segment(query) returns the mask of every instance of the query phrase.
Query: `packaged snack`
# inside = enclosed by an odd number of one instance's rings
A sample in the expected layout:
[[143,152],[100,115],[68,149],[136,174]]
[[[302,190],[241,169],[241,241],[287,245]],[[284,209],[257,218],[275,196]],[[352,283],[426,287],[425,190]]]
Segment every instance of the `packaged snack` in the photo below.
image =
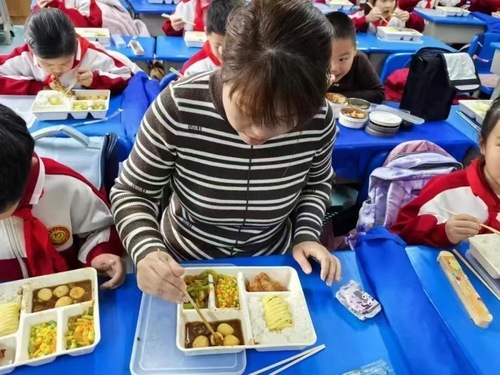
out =
[[347,372],[341,375],[390,375],[394,374],[393,369],[383,360],[379,360],[364,366],[358,369]]
[[377,301],[365,291],[362,288],[358,283],[351,279],[346,285],[342,286],[336,294],[336,298],[352,313],[361,320],[374,317],[377,313],[381,311],[381,307],[378,301]]

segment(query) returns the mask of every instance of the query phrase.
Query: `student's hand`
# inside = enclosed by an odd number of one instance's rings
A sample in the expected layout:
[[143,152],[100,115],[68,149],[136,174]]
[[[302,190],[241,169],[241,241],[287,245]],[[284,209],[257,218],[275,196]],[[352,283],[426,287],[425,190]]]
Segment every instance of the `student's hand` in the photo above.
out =
[[182,18],[178,18],[174,16],[173,15],[170,19],[172,27],[175,31],[177,31],[182,30],[185,26],[185,22]]
[[445,224],[445,228],[446,234],[449,240],[453,244],[457,244],[461,241],[473,236],[477,235],[480,229],[479,220],[472,216],[465,214],[452,215]]
[[320,273],[321,280],[325,281],[329,287],[335,281],[340,281],[342,271],[340,261],[323,246],[316,242],[310,241],[306,241],[298,244],[293,247],[293,257],[301,267],[305,274],[311,273],[312,268],[308,258],[312,257],[320,263],[321,267],[321,275]]
[[159,251],[155,251],[145,256],[137,265],[137,280],[139,289],[145,293],[176,303],[182,303],[185,299],[184,292],[186,285],[184,281],[181,277],[185,271],[171,256],[166,253]]
[[101,288],[106,289],[114,289],[118,287],[123,284],[126,276],[125,264],[124,260],[120,257],[114,254],[105,253],[97,256],[91,261],[91,266],[99,272],[106,273],[111,279],[103,284],[102,284]]
[[51,3],[53,1],[51,0],[37,0],[37,4],[40,8],[44,8],[48,6],[47,5]]
[[78,68],[75,74],[75,78],[77,79],[77,84],[82,86],[85,87],[90,87],[92,83],[93,79],[93,71],[88,68]]
[[379,8],[375,7],[368,13],[365,18],[367,24],[368,23],[375,22],[381,19],[382,15],[382,11]]
[[409,20],[410,16],[409,12],[398,9],[396,9],[394,13],[395,13],[395,17],[399,19],[404,23],[405,23]]

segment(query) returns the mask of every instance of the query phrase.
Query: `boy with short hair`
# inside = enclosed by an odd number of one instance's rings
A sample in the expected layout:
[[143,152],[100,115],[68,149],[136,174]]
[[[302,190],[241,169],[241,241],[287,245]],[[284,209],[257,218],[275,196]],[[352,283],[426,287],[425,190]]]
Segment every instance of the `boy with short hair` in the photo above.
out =
[[338,93],[350,98],[350,97],[361,98],[373,103],[381,103],[384,99],[384,88],[374,68],[365,54],[356,50],[356,30],[353,21],[345,14],[341,12],[333,12],[326,16],[335,29],[335,37],[332,44],[331,73],[329,92]]
[[201,51],[192,56],[184,65],[180,72],[187,76],[202,72],[213,70],[221,66],[220,58],[224,44],[226,31],[226,26],[228,18],[232,10],[244,4],[244,0],[212,0],[207,12],[206,25],[206,31],[208,40],[204,45]]
[[0,104],[0,282],[9,281],[70,270],[81,265],[90,266],[110,276],[111,280],[103,284],[103,288],[116,288],[124,282],[125,270],[121,257],[123,249],[113,225],[113,220],[108,204],[105,199],[92,185],[76,172],[50,159],[42,158],[34,153],[34,141],[29,132],[23,119],[7,107]]

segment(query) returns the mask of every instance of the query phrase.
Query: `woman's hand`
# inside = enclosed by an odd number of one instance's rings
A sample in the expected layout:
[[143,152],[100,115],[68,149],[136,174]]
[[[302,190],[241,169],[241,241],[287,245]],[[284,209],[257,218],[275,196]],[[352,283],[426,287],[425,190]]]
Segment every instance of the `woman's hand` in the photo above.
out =
[[186,289],[186,285],[184,281],[181,277],[185,271],[172,257],[164,252],[156,251],[145,256],[137,265],[137,280],[139,288],[145,293],[176,303],[182,303],[185,299],[184,292]]
[[179,17],[172,16],[170,19],[172,28],[176,31],[178,31],[182,30],[185,26],[185,21],[181,18],[177,18]]
[[371,10],[365,17],[366,23],[376,22],[376,21],[380,20],[382,16],[382,12],[379,8],[375,7],[371,9]]
[[92,83],[93,79],[93,71],[88,68],[78,68],[76,72],[75,78],[77,79],[77,84],[78,84],[84,87],[90,87]]
[[445,228],[446,234],[449,240],[453,244],[457,244],[461,241],[473,236],[477,235],[481,227],[480,227],[478,219],[470,215],[464,214],[452,215],[445,224]]
[[310,262],[308,260],[309,256],[315,259],[321,264],[321,275],[320,273],[321,280],[325,281],[329,287],[335,281],[341,281],[341,265],[339,260],[328,251],[325,247],[318,243],[311,241],[305,241],[294,246],[293,251],[293,257],[301,267],[303,271],[307,274],[311,273],[312,269]]
[[101,288],[106,289],[114,289],[122,285],[125,279],[126,275],[125,264],[124,260],[120,257],[114,254],[105,253],[97,256],[91,261],[91,266],[100,272],[104,273],[110,277],[110,280],[102,284]]

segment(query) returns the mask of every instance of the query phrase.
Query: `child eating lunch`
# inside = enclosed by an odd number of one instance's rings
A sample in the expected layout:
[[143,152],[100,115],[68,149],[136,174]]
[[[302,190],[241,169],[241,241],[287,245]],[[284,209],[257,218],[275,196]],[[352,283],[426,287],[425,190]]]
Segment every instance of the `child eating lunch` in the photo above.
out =
[[162,28],[166,35],[173,36],[181,36],[184,31],[204,31],[205,27],[206,14],[211,0],[181,0],[176,7],[174,13],[167,19]]

